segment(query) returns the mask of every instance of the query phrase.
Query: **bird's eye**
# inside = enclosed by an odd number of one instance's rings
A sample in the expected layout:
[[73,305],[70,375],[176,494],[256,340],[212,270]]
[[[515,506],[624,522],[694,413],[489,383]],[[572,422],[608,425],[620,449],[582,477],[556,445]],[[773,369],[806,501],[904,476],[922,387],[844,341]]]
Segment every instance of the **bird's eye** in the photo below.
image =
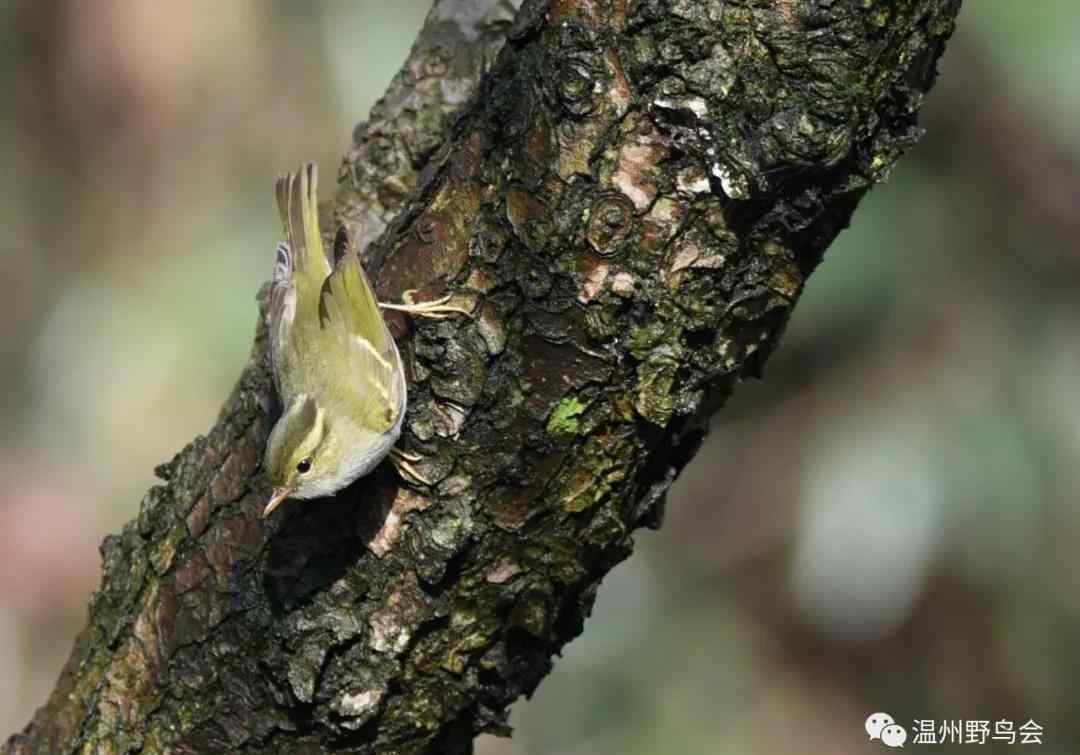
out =
[[312,462],[310,458],[305,458],[298,463],[296,468],[298,473],[304,474],[311,470]]

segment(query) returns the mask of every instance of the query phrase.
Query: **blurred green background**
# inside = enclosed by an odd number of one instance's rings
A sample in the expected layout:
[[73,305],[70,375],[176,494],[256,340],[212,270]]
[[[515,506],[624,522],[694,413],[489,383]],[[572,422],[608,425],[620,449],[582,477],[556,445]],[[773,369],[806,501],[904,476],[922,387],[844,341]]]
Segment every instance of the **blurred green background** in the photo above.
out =
[[[481,739],[483,755],[551,755],[885,751],[863,733],[864,718],[881,709],[910,730],[907,750],[1009,752],[1034,746],[913,744],[913,719],[1037,721],[1048,752],[1080,752],[1074,689],[1080,680],[1080,509],[1074,504],[1080,478],[1080,129],[1080,17],[1072,1],[969,0],[924,115],[928,138],[867,198],[810,283],[764,381],[743,385],[672,493],[663,530],[639,535],[637,553],[603,585],[594,616],[532,700],[514,706],[514,740]],[[255,292],[270,271],[278,228],[271,192],[274,174],[309,158],[336,167],[352,131],[402,61],[427,8],[427,0],[298,3],[245,0],[153,3],[136,0],[0,2],[0,139],[3,288],[0,312],[0,738],[22,726],[51,689],[99,578],[98,542],[133,516],[158,464],[210,425],[247,357],[256,318]]]

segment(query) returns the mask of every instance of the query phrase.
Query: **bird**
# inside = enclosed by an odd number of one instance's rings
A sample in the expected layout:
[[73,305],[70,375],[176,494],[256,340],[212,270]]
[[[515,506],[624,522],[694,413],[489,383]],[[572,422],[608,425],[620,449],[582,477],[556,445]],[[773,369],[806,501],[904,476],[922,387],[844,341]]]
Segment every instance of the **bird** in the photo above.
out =
[[407,403],[407,382],[400,353],[381,311],[387,309],[439,319],[467,311],[447,303],[451,297],[415,304],[407,291],[404,305],[379,303],[355,250],[345,248],[332,266],[321,237],[317,203],[318,175],[315,163],[306,163],[295,173],[281,174],[276,181],[276,196],[285,239],[277,245],[267,312],[271,370],[283,411],[269,435],[262,464],[273,491],[262,513],[265,519],[288,498],[304,500],[332,495],[371,471],[389,455],[401,475],[426,483],[410,464],[421,459],[393,448],[400,436]]

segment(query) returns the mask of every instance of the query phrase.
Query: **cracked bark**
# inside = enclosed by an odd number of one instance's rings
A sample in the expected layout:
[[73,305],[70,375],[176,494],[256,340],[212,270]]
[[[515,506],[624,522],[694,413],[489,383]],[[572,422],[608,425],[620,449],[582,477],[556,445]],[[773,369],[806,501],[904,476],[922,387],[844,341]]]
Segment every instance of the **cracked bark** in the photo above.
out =
[[666,489],[699,445],[708,419],[742,377],[759,374],[806,280],[863,195],[918,138],[917,114],[959,7],[959,0],[727,0],[529,0],[516,15],[507,2],[437,2],[407,62],[345,156],[333,213],[360,241],[382,298],[450,290],[474,315],[440,323],[395,321],[412,376],[404,446],[425,456],[419,467],[433,485],[409,488],[384,469],[329,501],[288,505],[268,523],[257,518],[267,493],[257,468],[274,409],[261,326],[249,364],[214,427],[162,467],[135,520],[103,544],[104,580],[55,691],[24,732],[9,739],[3,753],[468,753],[477,731],[504,732],[508,703],[536,688],[560,647],[580,632],[603,574],[630,553],[633,529],[658,523]]

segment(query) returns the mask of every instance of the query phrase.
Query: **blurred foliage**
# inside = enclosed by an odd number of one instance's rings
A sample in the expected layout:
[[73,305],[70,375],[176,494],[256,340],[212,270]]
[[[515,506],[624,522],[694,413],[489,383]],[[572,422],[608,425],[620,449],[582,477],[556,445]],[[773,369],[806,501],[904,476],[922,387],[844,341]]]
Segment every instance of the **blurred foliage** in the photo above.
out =
[[[662,531],[638,535],[638,552],[604,583],[593,618],[531,700],[514,708],[515,740],[482,739],[481,753],[498,754],[869,752],[885,749],[862,731],[866,715],[884,709],[910,730],[914,719],[1037,720],[1050,752],[1080,752],[1072,695],[1080,667],[1080,512],[1074,503],[1080,475],[1080,360],[1079,141],[1080,90],[1072,84],[1080,43],[1080,20],[1067,0],[1030,3],[970,1],[927,107],[928,136],[885,185],[871,193],[809,284],[765,381],[746,384],[716,420],[706,447],[675,486]],[[0,667],[0,729],[20,728],[51,689],[98,579],[97,543],[134,514],[158,464],[210,424],[247,357],[256,314],[254,294],[269,272],[278,231],[270,189],[274,174],[309,158],[336,167],[351,130],[401,63],[427,7],[426,0],[300,3],[247,1],[152,4],[125,0],[0,3],[0,80],[9,105],[0,112],[2,260],[6,274],[0,329]],[[999,753],[1014,749],[988,743],[937,748]]]

